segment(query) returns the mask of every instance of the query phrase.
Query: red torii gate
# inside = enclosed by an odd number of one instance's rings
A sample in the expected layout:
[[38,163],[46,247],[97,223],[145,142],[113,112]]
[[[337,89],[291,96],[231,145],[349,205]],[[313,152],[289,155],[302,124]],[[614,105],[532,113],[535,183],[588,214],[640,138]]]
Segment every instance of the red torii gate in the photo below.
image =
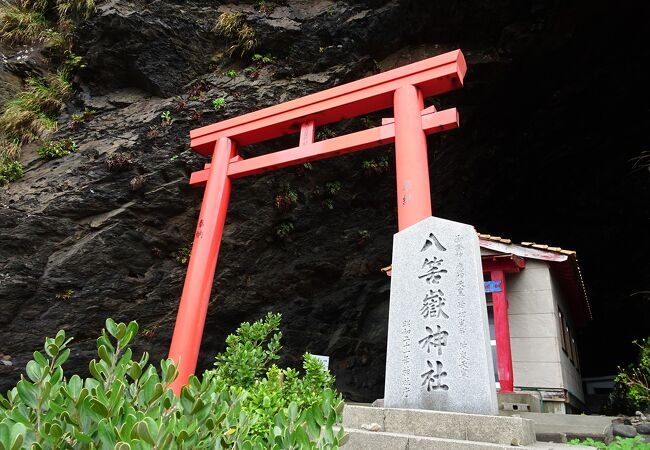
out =
[[[232,179],[366,149],[395,142],[398,225],[400,231],[430,216],[431,208],[426,135],[456,128],[460,125],[456,108],[438,111],[433,107],[425,109],[422,99],[462,87],[466,66],[462,52],[457,50],[314,94],[194,130],[190,132],[192,149],[205,156],[212,155],[211,164],[191,175],[190,184],[206,186],[169,353],[169,357],[178,364],[179,375],[172,387],[177,395],[196,367],[230,194]],[[392,107],[395,119],[383,119],[381,126],[321,141],[314,141],[316,127]],[[243,160],[237,153],[238,147],[297,133],[300,139],[297,147]]]

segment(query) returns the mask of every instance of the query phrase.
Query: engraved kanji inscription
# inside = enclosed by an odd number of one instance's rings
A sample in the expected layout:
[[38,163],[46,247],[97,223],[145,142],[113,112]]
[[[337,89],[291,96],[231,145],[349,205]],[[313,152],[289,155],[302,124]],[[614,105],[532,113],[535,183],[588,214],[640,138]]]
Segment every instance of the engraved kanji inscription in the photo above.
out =
[[435,361],[435,369],[433,363],[427,359],[427,363],[429,370],[420,375],[424,380],[421,386],[426,386],[427,391],[434,391],[441,390],[446,391],[450,388],[447,385],[443,384],[443,378],[447,376],[447,372],[443,370],[443,364],[439,361]]
[[442,347],[445,347],[447,344],[448,332],[441,329],[441,325],[437,325],[437,331],[434,331],[431,327],[427,326],[425,328],[428,335],[422,339],[418,341],[422,348],[426,349],[427,353],[430,353],[431,348],[437,348],[438,356],[442,356]]
[[421,315],[425,318],[438,318],[442,316],[443,318],[448,319],[449,317],[442,309],[445,304],[445,299],[444,294],[442,290],[438,289],[439,290],[429,290],[429,292],[424,298],[422,302],[422,307],[420,311]]
[[430,260],[426,257],[422,265],[422,272],[417,278],[423,279],[430,284],[439,284],[441,278],[443,273],[447,273],[447,269],[442,269],[442,263],[445,261],[436,257]]
[[419,251],[423,252],[427,250],[434,244],[436,248],[441,251],[445,251],[448,250],[444,247],[433,233],[430,233],[428,238],[426,240],[421,250]]

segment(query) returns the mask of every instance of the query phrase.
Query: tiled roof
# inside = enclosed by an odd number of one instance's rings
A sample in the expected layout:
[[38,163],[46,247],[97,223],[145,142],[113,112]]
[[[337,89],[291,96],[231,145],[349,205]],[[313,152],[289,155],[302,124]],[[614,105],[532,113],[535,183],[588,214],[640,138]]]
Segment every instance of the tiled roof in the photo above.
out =
[[[545,244],[539,244],[532,242],[522,242],[518,245],[559,253],[567,255],[574,255],[577,253],[572,250],[563,249],[559,247],[550,246]],[[494,236],[487,234],[478,233],[479,238],[492,241],[499,242],[505,244],[513,244],[511,239],[502,238],[501,236]]]
[[[580,291],[583,297],[589,319],[593,318],[585,284],[582,275],[580,267],[578,263],[576,251],[564,249],[544,244],[538,244],[534,242],[522,242],[519,244],[513,244],[524,247],[533,248],[539,250],[557,253],[569,256],[573,263],[573,267],[577,276],[577,282],[579,283]],[[511,239],[506,239],[499,236],[494,236],[487,234],[478,233],[479,238],[481,239],[498,242],[509,245],[513,245]]]

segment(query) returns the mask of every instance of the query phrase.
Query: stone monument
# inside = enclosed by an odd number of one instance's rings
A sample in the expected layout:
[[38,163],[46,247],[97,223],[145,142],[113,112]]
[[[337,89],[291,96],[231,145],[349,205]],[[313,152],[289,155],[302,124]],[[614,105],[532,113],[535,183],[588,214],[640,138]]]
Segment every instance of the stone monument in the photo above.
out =
[[407,408],[497,415],[498,411],[479,244],[477,234],[472,226],[434,217],[430,217],[394,235],[387,354],[385,386],[385,406],[391,408]]

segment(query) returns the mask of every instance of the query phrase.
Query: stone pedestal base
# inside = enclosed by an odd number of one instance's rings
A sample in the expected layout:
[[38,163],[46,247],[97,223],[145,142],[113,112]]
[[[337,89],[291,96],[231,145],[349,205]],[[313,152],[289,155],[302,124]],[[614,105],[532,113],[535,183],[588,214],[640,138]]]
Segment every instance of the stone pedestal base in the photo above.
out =
[[541,444],[536,442],[533,421],[516,417],[508,417],[410,409],[387,408],[352,405],[346,405],[343,415],[343,424],[345,431],[349,436],[348,442],[342,447],[346,450],[368,449],[377,450],[412,450],[417,449],[456,450],[508,450],[515,446],[522,450],[554,450],[565,449],[569,450],[592,449],[592,447],[571,446],[564,444]]

